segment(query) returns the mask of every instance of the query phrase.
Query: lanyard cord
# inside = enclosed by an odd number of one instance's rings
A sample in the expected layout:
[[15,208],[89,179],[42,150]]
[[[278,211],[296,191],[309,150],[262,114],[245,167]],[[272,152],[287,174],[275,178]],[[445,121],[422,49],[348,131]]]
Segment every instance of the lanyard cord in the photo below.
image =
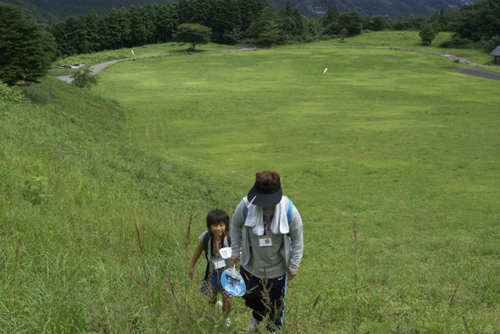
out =
[[[213,234],[212,237],[212,254],[213,260],[211,261],[218,261],[220,257],[219,250],[220,249],[227,234],[227,232],[225,232],[221,240],[220,241],[216,241],[213,237]],[[219,272],[221,270],[219,269],[215,269],[214,267],[215,272]]]
[[[221,247],[225,237],[226,237],[227,233],[226,231],[223,236],[219,242],[218,242],[214,239],[213,234],[211,238],[213,242],[212,245],[212,255],[213,253],[214,257],[219,258],[219,250]],[[218,244],[217,246],[217,242]]]
[[268,225],[272,220],[274,216],[274,214],[272,214],[268,217],[270,218],[265,222],[264,223],[264,235],[266,235],[267,227]]

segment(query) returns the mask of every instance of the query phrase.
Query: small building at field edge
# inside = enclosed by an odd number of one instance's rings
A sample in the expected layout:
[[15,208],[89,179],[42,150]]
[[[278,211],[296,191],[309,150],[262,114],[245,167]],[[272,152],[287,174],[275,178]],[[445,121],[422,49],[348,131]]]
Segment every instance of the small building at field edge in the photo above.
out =
[[496,50],[492,50],[494,51],[489,54],[492,56],[494,56],[494,64],[496,64],[500,65],[500,46],[499,46],[494,49]]

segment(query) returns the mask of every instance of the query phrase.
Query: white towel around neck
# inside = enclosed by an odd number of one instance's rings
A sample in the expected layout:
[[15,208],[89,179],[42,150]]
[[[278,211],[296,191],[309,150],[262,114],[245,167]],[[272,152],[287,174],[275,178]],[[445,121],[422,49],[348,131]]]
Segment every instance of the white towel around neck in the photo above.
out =
[[[273,234],[285,234],[289,233],[289,226],[287,216],[288,205],[289,199],[285,196],[283,196],[280,202],[276,205],[273,218],[270,229]],[[252,229],[253,233],[259,236],[264,235],[263,208],[252,204],[249,208],[248,205],[249,203],[245,196],[245,203],[248,209],[247,212],[247,216],[245,222],[245,226],[249,227],[253,227]]]

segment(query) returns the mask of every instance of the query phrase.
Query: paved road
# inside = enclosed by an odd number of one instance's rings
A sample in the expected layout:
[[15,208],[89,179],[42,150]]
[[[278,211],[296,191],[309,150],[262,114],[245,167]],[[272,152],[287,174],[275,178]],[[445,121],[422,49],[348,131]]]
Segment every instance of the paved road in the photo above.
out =
[[483,78],[487,79],[500,80],[500,73],[479,69],[471,68],[456,68],[455,70],[456,72],[469,75]]
[[[479,77],[487,79],[500,80],[500,73],[498,73],[486,70],[466,68],[456,68],[456,72],[464,74]],[[461,57],[446,53],[414,49],[399,49],[399,50],[431,53],[432,54],[445,57],[451,59],[458,59],[460,62],[468,65],[486,67],[493,67],[478,64]],[[96,74],[109,65],[120,61],[131,60],[131,58],[126,59],[115,60],[97,64],[91,67],[92,73]],[[213,53],[238,52],[251,51],[256,51],[256,48],[242,47],[239,49],[235,50],[213,51],[200,53],[200,54]],[[350,47],[327,46],[323,47],[303,47],[306,48],[362,48],[385,49],[391,49],[388,47]],[[70,83],[74,80],[68,75],[64,76],[55,76],[58,78],[69,83]],[[299,48],[291,48],[294,49],[301,49]],[[146,57],[138,57],[141,58],[148,58]]]
[[[97,64],[93,66],[91,66],[91,71],[94,75],[95,74],[99,73],[103,69],[108,66],[121,60],[112,60],[114,61],[110,61]],[[70,75],[67,75],[63,76],[57,76],[55,77],[66,82],[71,83],[73,80]],[[124,59],[122,60],[127,60],[128,59]]]

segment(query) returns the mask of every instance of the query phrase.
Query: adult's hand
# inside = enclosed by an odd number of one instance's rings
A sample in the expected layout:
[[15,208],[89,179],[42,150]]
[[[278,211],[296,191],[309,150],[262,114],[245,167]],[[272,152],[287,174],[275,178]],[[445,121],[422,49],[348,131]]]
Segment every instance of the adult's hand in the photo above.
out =
[[287,276],[288,281],[291,281],[296,275],[297,273],[298,272],[290,269],[288,269],[288,278]]
[[240,256],[236,255],[232,255],[231,258],[231,264],[232,266],[236,265],[236,263],[240,261]]

